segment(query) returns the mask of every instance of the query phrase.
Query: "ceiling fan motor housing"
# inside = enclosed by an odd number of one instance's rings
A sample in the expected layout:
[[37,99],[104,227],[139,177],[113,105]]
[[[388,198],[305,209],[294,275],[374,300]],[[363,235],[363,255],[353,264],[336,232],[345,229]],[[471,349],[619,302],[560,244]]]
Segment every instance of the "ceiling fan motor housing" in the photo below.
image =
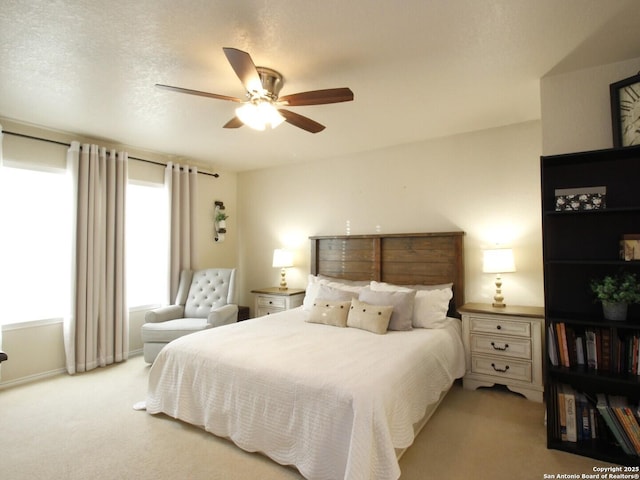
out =
[[257,66],[256,69],[260,78],[263,87],[266,92],[266,96],[273,101],[277,100],[281,89],[284,83],[284,78],[280,73],[270,68]]

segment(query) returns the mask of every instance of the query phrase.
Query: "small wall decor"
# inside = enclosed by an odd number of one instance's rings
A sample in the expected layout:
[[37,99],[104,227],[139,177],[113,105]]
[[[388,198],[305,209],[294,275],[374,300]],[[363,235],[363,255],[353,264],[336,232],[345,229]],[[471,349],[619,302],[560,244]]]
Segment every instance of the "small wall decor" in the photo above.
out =
[[606,208],[606,186],[597,186],[593,187],[558,189],[555,190],[555,211],[561,211],[597,210]]
[[214,238],[215,242],[223,242],[225,238],[226,230],[226,220],[228,217],[223,201],[214,201],[214,224],[215,234]]
[[610,94],[612,123],[613,141],[614,147],[624,147],[636,145],[640,145],[640,130],[637,125],[640,118],[640,73],[633,76],[614,83],[610,84]]
[[620,243],[620,259],[628,261],[640,260],[640,234],[623,234]]

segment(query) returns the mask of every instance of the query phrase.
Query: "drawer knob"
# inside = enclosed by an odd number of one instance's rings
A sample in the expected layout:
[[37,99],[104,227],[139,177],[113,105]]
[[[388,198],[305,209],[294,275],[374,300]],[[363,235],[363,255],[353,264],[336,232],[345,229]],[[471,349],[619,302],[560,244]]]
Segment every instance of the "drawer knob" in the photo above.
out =
[[496,326],[497,330],[501,330],[502,329],[501,325],[498,325]]
[[494,363],[491,364],[491,365],[496,372],[506,373],[509,368],[509,366],[507,365],[503,368],[505,369],[497,368]]
[[508,344],[504,344],[504,347],[500,347],[495,344],[495,342],[491,342],[491,346],[492,346],[494,350],[502,351],[506,351],[509,347],[509,345]]

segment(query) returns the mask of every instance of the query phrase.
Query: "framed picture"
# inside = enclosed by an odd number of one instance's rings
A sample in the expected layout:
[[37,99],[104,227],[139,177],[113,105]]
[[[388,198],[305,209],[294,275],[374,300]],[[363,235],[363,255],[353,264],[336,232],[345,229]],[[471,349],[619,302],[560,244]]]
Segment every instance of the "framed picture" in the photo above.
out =
[[635,145],[640,145],[640,73],[633,76],[614,83],[610,84],[610,92],[613,140],[614,147],[625,147]]

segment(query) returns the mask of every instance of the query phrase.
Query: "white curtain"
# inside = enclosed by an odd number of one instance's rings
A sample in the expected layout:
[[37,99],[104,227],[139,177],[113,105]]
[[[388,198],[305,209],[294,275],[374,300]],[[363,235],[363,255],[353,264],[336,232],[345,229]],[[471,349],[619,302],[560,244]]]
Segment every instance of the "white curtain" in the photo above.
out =
[[195,210],[197,190],[197,167],[183,166],[169,162],[165,170],[165,186],[168,192],[170,215],[170,241],[169,264],[169,302],[175,299],[178,289],[180,270],[189,269],[194,265],[195,251],[195,230],[196,226],[195,215]]
[[129,349],[128,312],[125,295],[125,195],[128,171],[128,155],[124,152],[108,151],[103,147],[72,142],[67,154],[67,167],[73,184],[75,207],[74,264],[72,268],[72,301],[70,314],[65,318],[64,334],[67,370],[71,374],[90,370],[127,359]]

